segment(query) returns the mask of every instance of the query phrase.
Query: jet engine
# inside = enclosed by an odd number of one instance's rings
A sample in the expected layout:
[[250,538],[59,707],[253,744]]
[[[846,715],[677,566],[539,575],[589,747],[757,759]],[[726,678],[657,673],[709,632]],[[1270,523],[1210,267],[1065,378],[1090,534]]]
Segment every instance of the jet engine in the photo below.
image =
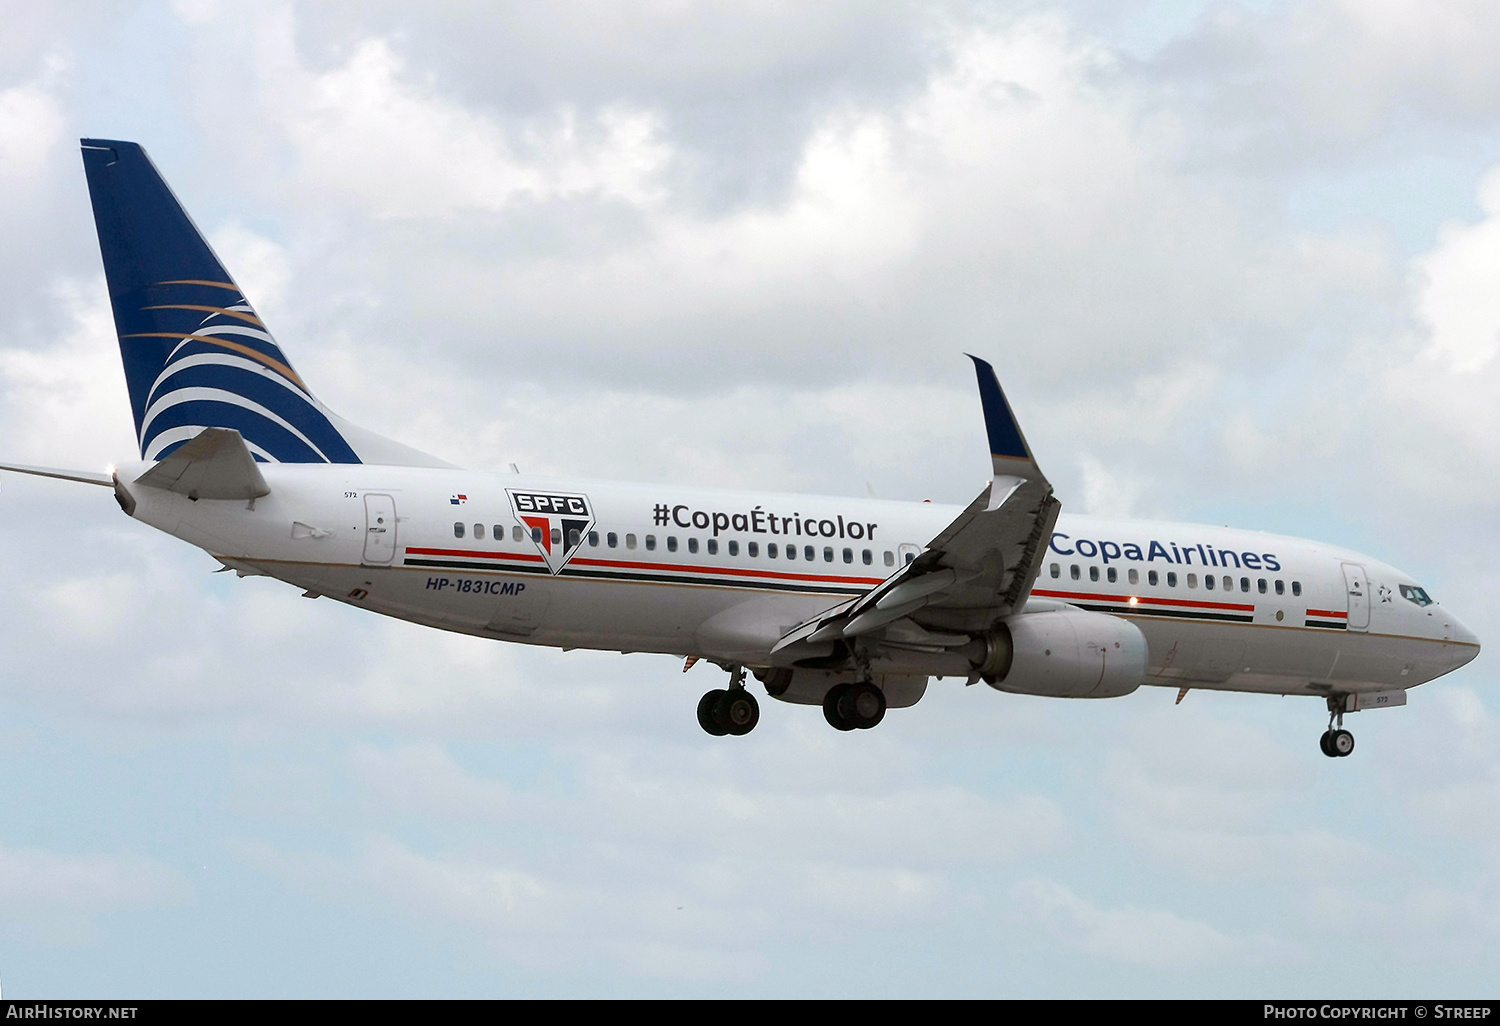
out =
[[984,636],[982,658],[973,658],[974,668],[988,684],[1000,691],[1054,697],[1104,698],[1127,695],[1137,689],[1145,677],[1149,651],[1143,634],[1134,624],[1114,616],[1075,609],[1023,614],[1002,623],[997,630]]

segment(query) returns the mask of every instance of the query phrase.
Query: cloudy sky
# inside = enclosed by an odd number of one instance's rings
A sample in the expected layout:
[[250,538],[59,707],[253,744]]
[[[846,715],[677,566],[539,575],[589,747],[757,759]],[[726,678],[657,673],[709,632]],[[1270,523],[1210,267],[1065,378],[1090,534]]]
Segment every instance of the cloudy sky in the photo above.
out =
[[[547,4],[225,3],[5,3],[0,41],[0,460],[94,469],[133,454],[133,434],[76,139],[95,135],[143,142],[314,388],[341,415],[461,464],[641,480],[967,502],[989,472],[966,350],[992,359],[1065,508],[1258,527],[1345,544],[1407,569],[1495,648],[1500,624],[1489,586],[1500,547],[1500,6],[1484,0],[1084,0],[1018,3],[563,1]],[[201,552],[125,518],[101,489],[10,477],[0,483],[0,977],[5,996],[843,995],[1103,996],[1484,995],[1500,980],[1500,712],[1492,654],[1413,693],[1408,708],[1350,720],[1360,748],[1336,762],[1316,750],[1326,714],[1312,700],[1146,690],[1098,705],[1031,699],[945,682],[874,731],[837,735],[815,710],[767,702],[753,736],[712,740],[694,722],[695,699],[723,675],[661,657],[535,651],[382,621],[265,579],[233,580]]]

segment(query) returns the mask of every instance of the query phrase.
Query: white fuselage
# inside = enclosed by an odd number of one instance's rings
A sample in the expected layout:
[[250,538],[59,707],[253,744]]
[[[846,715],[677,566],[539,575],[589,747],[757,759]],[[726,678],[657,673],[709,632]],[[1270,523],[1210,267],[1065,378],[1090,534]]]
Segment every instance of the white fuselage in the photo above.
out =
[[[242,573],[270,575],[310,592],[407,620],[448,630],[538,645],[694,655],[754,667],[773,666],[772,647],[786,630],[889,577],[960,513],[959,506],[557,479],[474,471],[362,465],[262,464],[270,494],[254,501],[197,499],[132,483],[151,463],[120,467],[116,478],[135,503],[132,516],[208,551]],[[1389,565],[1351,551],[1261,532],[1063,514],[1032,591],[1033,603],[1061,602],[1122,617],[1138,625],[1150,645],[1147,683],[1278,693],[1314,694],[1404,689],[1446,673],[1478,653],[1477,638],[1438,604],[1419,605],[1402,594],[1416,581]],[[965,672],[950,662],[914,654],[889,672],[942,675]]]

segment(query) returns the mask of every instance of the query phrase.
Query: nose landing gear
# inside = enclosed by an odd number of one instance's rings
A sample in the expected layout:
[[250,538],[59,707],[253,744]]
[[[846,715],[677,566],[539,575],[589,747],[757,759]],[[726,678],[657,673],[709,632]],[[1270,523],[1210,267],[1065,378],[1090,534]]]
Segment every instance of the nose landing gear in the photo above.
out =
[[1321,737],[1319,743],[1320,748],[1325,755],[1331,757],[1347,757],[1355,748],[1355,739],[1351,732],[1342,728],[1342,721],[1345,699],[1345,695],[1330,695],[1327,700],[1330,715],[1328,728]]
[[702,696],[697,707],[698,722],[704,731],[715,736],[742,736],[749,733],[758,724],[759,710],[757,699],[744,687],[745,671],[742,667],[735,666],[731,672],[731,680],[728,689],[709,691]]

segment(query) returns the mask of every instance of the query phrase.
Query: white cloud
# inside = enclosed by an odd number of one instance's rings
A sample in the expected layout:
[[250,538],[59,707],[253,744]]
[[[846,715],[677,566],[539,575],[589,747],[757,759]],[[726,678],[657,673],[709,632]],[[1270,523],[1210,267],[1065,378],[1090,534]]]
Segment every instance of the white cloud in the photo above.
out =
[[211,233],[211,244],[214,250],[251,302],[262,314],[282,302],[293,274],[285,247],[239,224],[232,222],[219,227]]
[[[319,190],[356,201],[373,217],[450,217],[471,211],[499,211],[520,200],[544,201],[577,196],[613,198],[636,204],[650,203],[661,195],[656,181],[670,155],[658,140],[659,126],[652,114],[613,104],[584,117],[566,106],[551,119],[511,132],[491,118],[444,97],[429,83],[410,82],[403,62],[385,39],[371,38],[358,43],[341,66],[319,73],[305,71],[286,39],[272,48],[279,60],[264,83],[274,97],[269,112],[297,148],[302,179]],[[266,31],[291,31],[284,17]]]
[[1311,799],[1317,782],[1304,763],[1259,726],[1220,717],[1203,709],[1217,697],[1209,693],[1194,693],[1188,697],[1194,708],[1175,707],[1139,716],[1104,760],[1100,781],[1114,832],[1135,850],[1196,880],[1222,883],[1230,881],[1318,882],[1325,879],[1331,865],[1357,865],[1368,874],[1396,873],[1407,867],[1407,860],[1366,841],[1311,824],[1288,830],[1283,823],[1284,811]]
[[[1415,743],[1398,754],[1388,773],[1403,782],[1407,815],[1433,837],[1476,840],[1500,852],[1500,724],[1472,687],[1447,686],[1428,696],[1434,708],[1416,727],[1421,733]],[[1438,761],[1425,756],[1427,752],[1442,750],[1446,757]]]
[[108,462],[134,459],[138,456],[110,305],[102,279],[86,281],[63,280],[53,288],[54,302],[71,322],[62,335],[41,346],[22,346],[19,339],[0,349],[0,420],[6,442],[6,458],[21,463],[101,470]]
[[1226,934],[1206,924],[1186,919],[1167,911],[1129,906],[1102,909],[1062,885],[1046,879],[1032,879],[1016,885],[1009,893],[1017,915],[1043,929],[1056,941],[1087,956],[1158,970],[1184,970],[1235,963],[1290,962],[1296,954],[1292,946],[1269,937],[1239,938]]
[[1497,499],[1490,470],[1500,465],[1500,413],[1493,398],[1500,390],[1500,310],[1492,283],[1500,272],[1500,168],[1490,168],[1476,184],[1482,215],[1475,223],[1452,222],[1444,227],[1432,249],[1413,259],[1408,290],[1416,337],[1397,337],[1360,356],[1375,366],[1358,412],[1373,444],[1386,448],[1394,482],[1411,494],[1441,494],[1454,503],[1493,505]]
[[136,856],[64,855],[36,848],[0,847],[0,915],[14,928],[18,925],[47,941],[72,945],[96,942],[99,937],[98,916],[136,909],[151,909],[181,903],[191,891],[183,875],[157,861]]
[[58,908],[74,908],[95,911],[156,905],[179,897],[185,884],[174,871],[154,861],[136,857],[123,858],[100,855],[67,856],[36,849],[0,848],[0,906],[12,912]]
[[[1028,794],[996,802],[959,787],[910,784],[874,768],[878,758],[822,750],[822,726],[795,719],[766,740],[770,749],[744,755],[756,763],[775,760],[809,769],[824,762],[846,768],[871,763],[863,787],[827,789],[781,779],[761,781],[746,776],[745,768],[721,765],[721,755],[672,744],[670,760],[645,760],[617,741],[579,759],[574,768],[577,784],[573,795],[517,793],[500,782],[477,777],[461,769],[446,752],[430,744],[386,752],[363,747],[354,754],[353,766],[379,804],[417,815],[482,822],[532,822],[559,829],[580,821],[592,822],[595,832],[624,844],[668,845],[678,858],[707,844],[711,851],[725,846],[745,858],[787,859],[821,865],[844,861],[874,872],[897,873],[902,865],[929,868],[1010,863],[1058,847],[1064,834],[1064,819],[1052,803]],[[698,764],[699,772],[682,777],[683,760]]]
[[49,62],[52,66],[42,79],[13,86],[0,92],[0,188],[13,195],[17,190],[28,190],[36,184],[63,135],[64,113],[50,86],[63,69],[55,58]]
[[1082,512],[1106,516],[1126,517],[1132,515],[1146,486],[1145,480],[1120,468],[1111,468],[1092,455],[1085,454],[1079,458],[1083,481]]
[[1440,363],[1457,375],[1477,373],[1491,363],[1500,347],[1500,296],[1494,286],[1500,269],[1500,168],[1492,168],[1478,184],[1477,194],[1484,219],[1476,224],[1450,224],[1444,229],[1435,248],[1414,262],[1415,311],[1430,334],[1423,355]]

